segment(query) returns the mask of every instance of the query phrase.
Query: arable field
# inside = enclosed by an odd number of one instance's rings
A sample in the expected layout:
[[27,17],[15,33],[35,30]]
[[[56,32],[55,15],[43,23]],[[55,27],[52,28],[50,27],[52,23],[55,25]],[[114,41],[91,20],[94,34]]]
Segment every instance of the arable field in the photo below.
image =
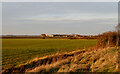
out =
[[20,65],[21,64],[23,64],[37,57],[40,57],[48,55],[54,54],[58,52],[68,52],[79,49],[87,48],[92,46],[96,44],[97,40],[93,39],[95,40],[91,39],[87,40],[88,39],[75,39],[71,40],[67,39],[2,39],[2,66],[3,68],[16,67]]

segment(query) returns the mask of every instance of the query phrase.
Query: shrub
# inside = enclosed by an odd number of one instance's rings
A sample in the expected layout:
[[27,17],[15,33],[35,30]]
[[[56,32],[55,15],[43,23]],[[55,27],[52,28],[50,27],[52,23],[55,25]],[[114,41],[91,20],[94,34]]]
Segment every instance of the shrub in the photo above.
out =
[[[117,44],[117,39],[118,35],[117,32],[116,32],[108,31],[110,32],[106,32],[102,34],[98,35],[98,46],[102,47],[100,46],[104,47],[109,46],[111,47],[112,46],[116,46]],[[119,37],[120,37],[120,36],[119,35]]]

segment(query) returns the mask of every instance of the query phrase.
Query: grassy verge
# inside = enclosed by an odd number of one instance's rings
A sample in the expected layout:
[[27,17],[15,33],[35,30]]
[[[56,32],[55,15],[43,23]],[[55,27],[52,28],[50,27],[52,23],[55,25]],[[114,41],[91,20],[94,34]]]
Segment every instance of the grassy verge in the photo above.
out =
[[111,48],[107,48],[94,50],[88,50],[88,51],[86,50],[85,52],[78,54],[75,56],[71,56],[65,59],[64,58],[60,61],[55,62],[55,63],[43,65],[37,67],[31,70],[27,71],[28,72],[118,72],[119,69],[118,66],[117,60],[119,60],[118,57],[118,53],[117,53],[119,49],[120,48],[112,47]]

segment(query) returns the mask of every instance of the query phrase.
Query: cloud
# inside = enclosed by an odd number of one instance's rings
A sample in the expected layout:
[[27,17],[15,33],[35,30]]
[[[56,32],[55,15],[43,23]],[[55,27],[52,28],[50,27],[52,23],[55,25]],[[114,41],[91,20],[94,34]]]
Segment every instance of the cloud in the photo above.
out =
[[[20,33],[18,34],[29,33],[41,33],[45,32],[46,33],[59,32],[64,32],[69,33],[73,32],[74,33],[78,32],[83,33],[88,33],[90,32],[96,34],[100,33],[104,31],[113,30],[114,27],[117,23],[117,3],[103,2],[99,3],[95,2],[90,3],[88,2],[69,3],[71,2],[64,3],[66,2],[58,3],[51,3],[47,2],[47,3],[42,2],[34,3],[35,2],[30,3],[24,2],[26,3],[19,3],[13,2],[15,3],[3,3],[3,33],[5,34]],[[94,29],[96,29],[97,26],[99,29],[98,31]],[[44,30],[45,29],[47,30]]]
[[[53,15],[49,15],[35,16],[37,17],[33,16],[35,17],[21,18],[21,20],[24,19],[22,20],[36,21],[86,21],[100,19],[104,19],[102,20],[108,19],[113,19],[111,18],[116,19],[116,16],[110,15],[112,14],[107,15],[106,13],[106,15],[94,14],[86,14],[82,13],[84,14],[76,14],[66,15],[68,14],[64,15],[57,15],[51,16]],[[110,21],[111,21],[112,20],[110,20]]]

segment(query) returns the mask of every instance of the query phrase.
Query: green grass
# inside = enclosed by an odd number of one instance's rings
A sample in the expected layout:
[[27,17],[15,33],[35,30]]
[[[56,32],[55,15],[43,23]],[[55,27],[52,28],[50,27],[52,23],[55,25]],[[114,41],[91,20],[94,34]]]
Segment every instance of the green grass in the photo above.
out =
[[64,39],[2,39],[2,67],[5,68],[11,67],[15,67],[21,64],[25,64],[24,63],[29,61],[30,60],[35,58],[36,57],[40,57],[48,55],[54,54],[58,52],[69,52],[77,49],[81,49],[89,47],[95,45],[97,41],[95,40],[79,39],[74,40]]

